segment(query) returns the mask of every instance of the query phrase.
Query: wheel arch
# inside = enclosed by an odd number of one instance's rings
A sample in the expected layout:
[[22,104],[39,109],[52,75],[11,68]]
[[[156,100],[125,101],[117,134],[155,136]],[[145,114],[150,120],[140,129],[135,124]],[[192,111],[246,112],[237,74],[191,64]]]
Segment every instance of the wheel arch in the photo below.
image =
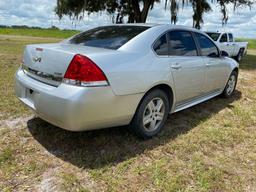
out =
[[171,86],[165,83],[163,83],[155,85],[147,90],[141,99],[138,105],[136,110],[137,110],[143,100],[147,94],[148,94],[152,91],[156,89],[159,89],[163,91],[167,94],[169,102],[169,106],[170,110],[169,113],[172,109],[173,105],[175,99],[173,90]]
[[238,67],[235,67],[232,71],[233,73],[233,71],[237,72],[238,75],[239,71]]
[[234,71],[236,71],[238,74],[239,70],[239,63],[234,59],[228,58],[227,62],[228,66],[229,70],[228,68],[228,74],[227,72],[228,78],[230,74]]

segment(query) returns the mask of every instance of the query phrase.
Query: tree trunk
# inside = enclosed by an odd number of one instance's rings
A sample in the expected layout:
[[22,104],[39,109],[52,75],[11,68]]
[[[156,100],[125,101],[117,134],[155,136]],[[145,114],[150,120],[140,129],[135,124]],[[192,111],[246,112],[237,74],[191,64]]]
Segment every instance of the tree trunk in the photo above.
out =
[[139,23],[141,22],[141,13],[139,4],[138,0],[131,0],[132,10],[133,12],[128,15],[132,14],[133,16],[134,22]]
[[150,7],[152,4],[154,0],[144,0],[143,3],[143,8],[141,14],[141,22],[145,23],[147,18]]
[[145,23],[147,18],[150,7],[154,1],[155,0],[144,0],[143,3],[143,7],[141,12],[140,7],[140,5],[138,0],[130,0],[131,5],[132,9],[132,13],[131,11],[128,15],[128,23],[134,23],[132,22],[139,23]]

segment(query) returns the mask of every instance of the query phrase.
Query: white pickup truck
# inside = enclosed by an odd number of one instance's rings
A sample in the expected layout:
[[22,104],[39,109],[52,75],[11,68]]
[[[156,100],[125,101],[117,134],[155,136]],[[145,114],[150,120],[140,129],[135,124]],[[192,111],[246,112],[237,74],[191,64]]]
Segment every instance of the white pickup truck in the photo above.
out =
[[227,53],[229,57],[233,57],[235,59],[239,62],[244,55],[246,54],[248,42],[235,42],[234,38],[232,33],[228,33],[210,32],[206,32],[216,43],[219,47],[221,51],[223,51]]

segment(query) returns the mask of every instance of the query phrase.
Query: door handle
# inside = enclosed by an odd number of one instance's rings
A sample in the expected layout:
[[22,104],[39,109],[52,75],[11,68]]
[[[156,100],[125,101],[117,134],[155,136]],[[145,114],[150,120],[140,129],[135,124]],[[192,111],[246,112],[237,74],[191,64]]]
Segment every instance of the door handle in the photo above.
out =
[[207,62],[206,67],[210,67],[212,65],[208,63]]
[[180,64],[173,64],[175,65],[171,65],[171,68],[178,70],[179,69],[182,67]]

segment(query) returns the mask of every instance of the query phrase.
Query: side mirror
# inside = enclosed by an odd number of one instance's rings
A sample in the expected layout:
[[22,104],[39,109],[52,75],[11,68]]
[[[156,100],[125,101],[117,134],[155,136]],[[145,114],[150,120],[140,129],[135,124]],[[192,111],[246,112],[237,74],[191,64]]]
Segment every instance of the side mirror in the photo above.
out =
[[225,51],[221,51],[221,56],[224,57],[229,57],[229,54]]

